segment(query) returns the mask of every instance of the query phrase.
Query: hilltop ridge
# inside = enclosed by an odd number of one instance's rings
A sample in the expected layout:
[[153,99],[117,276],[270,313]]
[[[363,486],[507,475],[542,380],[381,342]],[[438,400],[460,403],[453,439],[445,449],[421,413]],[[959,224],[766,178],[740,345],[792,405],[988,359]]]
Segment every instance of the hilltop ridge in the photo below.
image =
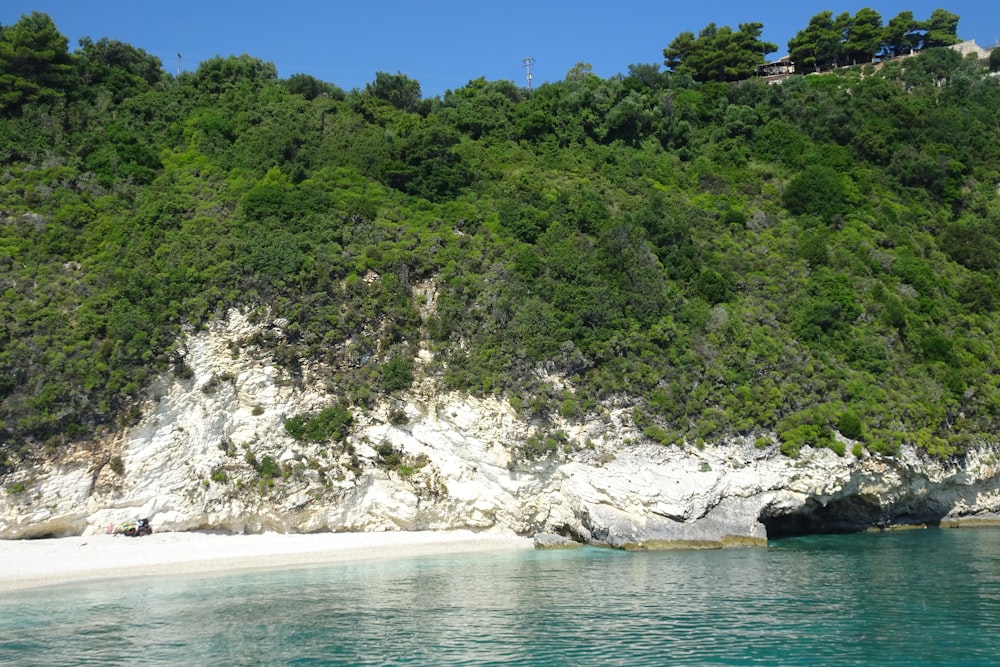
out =
[[350,433],[350,417],[428,383],[439,391],[501,398],[536,429],[511,446],[521,461],[586,447],[562,426],[625,410],[645,441],[685,447],[745,437],[793,456],[806,446],[893,454],[906,444],[943,458],[994,440],[1000,413],[997,367],[1000,141],[993,130],[1000,92],[984,63],[941,48],[875,71],[854,67],[826,77],[795,77],[782,84],[697,82],[687,75],[640,67],[606,81],[578,67],[562,82],[527,91],[507,82],[474,81],[440,98],[422,99],[418,81],[382,72],[364,90],[347,92],[303,74],[279,81],[273,66],[247,55],[207,60],[196,72],[172,78],[145,52],[109,39],[86,43],[74,54],[45,15],[32,15],[0,36],[35,44],[47,67],[12,80],[3,99],[0,255],[4,294],[0,335],[0,474],[138,423],[152,382],[166,373],[183,380],[190,372],[182,353],[188,335],[236,308],[255,321],[281,322],[243,342],[268,350],[286,383],[320,383],[336,396],[334,404],[289,422],[334,442]]

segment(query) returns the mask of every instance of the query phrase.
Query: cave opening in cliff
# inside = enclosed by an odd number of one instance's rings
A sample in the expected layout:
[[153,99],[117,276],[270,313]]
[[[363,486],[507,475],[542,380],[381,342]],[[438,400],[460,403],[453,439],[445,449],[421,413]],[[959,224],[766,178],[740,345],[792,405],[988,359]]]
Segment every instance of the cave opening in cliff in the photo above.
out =
[[765,525],[769,539],[804,535],[860,532],[875,527],[883,527],[894,520],[878,504],[859,496],[846,496],[822,504],[812,499],[792,513],[783,513],[771,510],[765,510],[760,521]]

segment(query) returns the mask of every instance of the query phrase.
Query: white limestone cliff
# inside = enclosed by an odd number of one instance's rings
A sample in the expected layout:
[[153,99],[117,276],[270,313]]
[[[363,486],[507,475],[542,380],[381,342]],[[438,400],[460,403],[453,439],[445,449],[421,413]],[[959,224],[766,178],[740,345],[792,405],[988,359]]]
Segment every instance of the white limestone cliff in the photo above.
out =
[[[990,450],[973,451],[959,464],[923,459],[911,450],[898,458],[839,456],[829,450],[804,450],[796,460],[746,442],[684,449],[647,443],[623,413],[610,412],[587,423],[564,426],[574,446],[538,461],[520,461],[513,453],[534,429],[503,400],[434,393],[433,385],[418,386],[404,398],[366,412],[353,410],[355,421],[347,446],[301,443],[287,435],[284,419],[328,407],[333,399],[308,367],[301,382],[287,376],[263,353],[243,342],[258,329],[233,310],[227,320],[186,336],[186,363],[194,375],[183,380],[168,375],[153,386],[139,423],[95,444],[80,446],[58,461],[20,468],[3,480],[6,491],[0,493],[0,539],[99,533],[125,519],[148,517],[159,532],[205,529],[239,532],[290,532],[470,529],[557,533],[582,541],[627,548],[762,544],[771,528],[943,521],[965,518],[995,519],[1000,509],[1000,457]],[[263,480],[248,459],[260,462],[266,456],[281,464],[281,476]],[[401,453],[401,464],[390,468],[380,464],[379,448]]]

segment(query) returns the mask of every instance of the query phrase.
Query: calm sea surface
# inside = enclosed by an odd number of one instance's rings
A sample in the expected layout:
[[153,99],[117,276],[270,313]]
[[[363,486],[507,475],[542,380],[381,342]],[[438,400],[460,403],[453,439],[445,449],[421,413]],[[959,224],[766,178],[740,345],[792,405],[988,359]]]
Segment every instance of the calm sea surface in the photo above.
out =
[[797,538],[775,541],[766,549],[640,553],[593,549],[436,557],[249,574],[100,582],[0,595],[0,665],[320,665],[843,665],[1000,664],[1000,529],[961,529]]

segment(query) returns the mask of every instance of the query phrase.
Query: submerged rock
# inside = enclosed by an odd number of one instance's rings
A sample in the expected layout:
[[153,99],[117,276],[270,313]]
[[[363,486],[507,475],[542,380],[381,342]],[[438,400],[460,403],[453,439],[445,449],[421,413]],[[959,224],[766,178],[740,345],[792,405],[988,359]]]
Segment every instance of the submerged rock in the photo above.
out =
[[536,533],[533,538],[534,546],[537,549],[557,549],[578,548],[584,545],[561,535],[550,533]]

